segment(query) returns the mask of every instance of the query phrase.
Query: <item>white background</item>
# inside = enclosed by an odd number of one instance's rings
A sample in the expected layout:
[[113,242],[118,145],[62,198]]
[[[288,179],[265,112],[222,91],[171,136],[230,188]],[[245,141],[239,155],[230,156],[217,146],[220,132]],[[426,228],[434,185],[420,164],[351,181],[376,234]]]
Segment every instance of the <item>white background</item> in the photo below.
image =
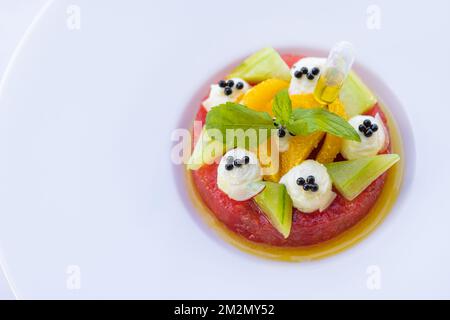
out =
[[[12,53],[35,15],[45,2],[45,0],[0,0],[0,78],[3,73]],[[0,273],[0,299],[11,299],[13,296],[5,279],[3,273]]]
[[[449,106],[445,97],[449,87],[450,47],[443,39],[450,29],[448,1],[320,1],[268,1],[248,2],[229,0],[226,8],[199,1],[72,1],[81,4],[83,24],[80,34],[65,31],[65,10],[70,1],[61,0],[51,8],[30,36],[8,77],[3,98],[10,104],[1,107],[0,130],[11,137],[0,136],[1,155],[0,245],[2,262],[9,266],[9,275],[23,298],[163,297],[186,298],[415,298],[450,297],[450,249],[448,186],[450,175],[446,164]],[[408,115],[415,135],[403,137],[409,147],[415,145],[417,153],[407,161],[416,163],[416,174],[396,209],[376,232],[359,245],[333,258],[299,265],[275,263],[250,257],[228,247],[201,226],[187,211],[174,191],[171,166],[155,161],[149,145],[165,153],[171,130],[180,122],[179,115],[197,89],[215,72],[230,61],[264,46],[302,46],[326,48],[341,39],[352,41],[358,49],[358,61],[376,73],[396,94]],[[43,1],[0,1],[1,23],[0,73],[4,71],[8,60],[18,41]],[[80,264],[84,273],[82,290],[75,292],[65,289],[65,267],[71,263]],[[382,269],[383,285],[382,290],[372,291],[367,288],[367,267],[377,265]],[[367,28],[367,9],[377,4],[382,18],[380,31]],[[82,163],[90,161],[85,167],[67,171],[63,164],[72,164],[74,154]],[[77,123],[86,124],[94,140],[78,131]],[[122,139],[119,151],[110,141],[114,138]],[[3,282],[1,291],[5,298],[11,297]],[[152,122],[155,116],[167,125]],[[100,149],[94,142],[107,143]],[[73,151],[67,141],[79,148]],[[79,190],[95,193],[94,197]]]

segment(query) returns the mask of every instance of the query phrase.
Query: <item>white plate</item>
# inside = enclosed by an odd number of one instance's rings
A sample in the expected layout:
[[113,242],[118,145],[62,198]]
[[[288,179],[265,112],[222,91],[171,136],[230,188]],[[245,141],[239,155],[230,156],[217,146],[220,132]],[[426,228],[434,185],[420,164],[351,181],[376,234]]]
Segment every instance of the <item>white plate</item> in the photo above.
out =
[[[21,298],[323,298],[450,297],[450,249],[448,186],[448,108],[442,98],[448,89],[449,47],[441,41],[439,32],[449,29],[447,1],[436,2],[428,7],[414,6],[408,2],[378,1],[382,29],[374,31],[366,26],[368,3],[353,1],[351,6],[333,1],[260,1],[256,3],[231,0],[214,6],[208,1],[120,2],[71,0],[52,3],[30,30],[9,66],[0,88],[0,238],[1,262],[16,295]],[[197,106],[188,104],[200,87],[207,91],[207,80],[229,63],[263,46],[327,48],[344,37],[358,47],[358,61],[372,71],[361,70],[385,101],[392,104],[406,141],[408,164],[406,185],[399,202],[389,217],[367,240],[337,256],[316,262],[293,264],[269,261],[244,254],[224,243],[200,223],[178,192],[180,180],[169,160],[171,131],[181,123],[186,125]],[[81,30],[67,28],[67,17],[75,15],[78,7],[81,11]],[[414,134],[409,135],[408,120],[400,104],[387,88],[391,88],[406,109]],[[380,287],[371,285],[374,277],[380,280]]]

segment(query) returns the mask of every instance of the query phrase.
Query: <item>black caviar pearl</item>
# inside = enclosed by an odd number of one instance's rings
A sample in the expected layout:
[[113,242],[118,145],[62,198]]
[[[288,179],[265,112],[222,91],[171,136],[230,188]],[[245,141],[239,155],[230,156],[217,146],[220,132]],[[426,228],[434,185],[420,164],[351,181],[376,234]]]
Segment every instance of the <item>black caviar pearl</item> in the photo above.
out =
[[237,167],[241,167],[242,165],[242,164],[241,160],[237,159],[235,159],[234,162],[234,166]]
[[319,190],[319,186],[317,184],[313,184],[312,186],[311,184],[310,190],[313,192],[317,192]]
[[303,177],[299,177],[296,181],[297,185],[302,186],[305,184],[305,179]]
[[371,125],[371,129],[374,133],[375,132],[378,130],[378,125],[374,123]]
[[298,70],[294,72],[294,74],[295,78],[299,79],[301,78],[303,74],[302,71]]
[[304,67],[303,66],[300,70],[303,74],[307,74],[308,72],[308,68]]
[[303,185],[303,189],[306,191],[309,191],[311,187],[311,185],[306,183],[306,184]]
[[307,78],[310,80],[314,80],[315,76],[313,74],[309,73],[308,72]]
[[225,87],[224,90],[224,94],[227,95],[227,96],[232,94],[232,89],[229,87]]
[[366,119],[366,121],[365,119],[363,123],[365,125],[363,126],[370,127],[372,123],[371,122],[369,119]]
[[364,134],[366,137],[371,137],[373,133],[373,132],[369,127],[369,130],[368,128]]
[[236,89],[241,90],[244,88],[244,83],[242,82],[238,82],[236,85]]
[[232,80],[228,80],[226,84],[226,86],[230,87],[231,89],[234,85],[234,81]]
[[225,165],[225,169],[229,171],[231,171],[234,167],[232,163],[228,163]]
[[366,131],[366,126],[362,124],[360,126],[359,124],[358,130],[363,133]]
[[224,80],[220,80],[218,83],[219,87],[223,88],[226,87],[226,81]]
[[315,182],[315,177],[311,175],[306,178],[306,182],[309,184],[314,184]]
[[277,122],[275,122],[273,123],[275,127],[278,127],[279,126]]
[[244,156],[244,162],[245,164],[249,164],[250,160],[251,159],[247,156]]
[[282,138],[285,137],[286,133],[286,131],[282,128],[281,127],[278,131],[278,137]]
[[320,69],[316,67],[314,67],[313,69],[312,67],[311,73],[316,76],[317,75],[320,73]]

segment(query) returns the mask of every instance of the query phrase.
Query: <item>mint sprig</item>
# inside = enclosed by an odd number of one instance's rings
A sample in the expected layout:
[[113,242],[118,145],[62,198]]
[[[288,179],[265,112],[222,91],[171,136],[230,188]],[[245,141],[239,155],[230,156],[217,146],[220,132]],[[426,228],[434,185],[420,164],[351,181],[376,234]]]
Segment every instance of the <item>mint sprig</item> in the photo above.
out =
[[296,135],[308,135],[317,131],[323,131],[348,140],[360,141],[360,136],[349,123],[337,115],[323,108],[305,109],[298,109],[292,110],[292,104],[287,89],[281,90],[283,91],[278,92],[274,99],[272,110],[278,122],[290,132]]
[[[305,109],[300,108],[293,110],[291,101],[287,90],[282,90],[275,96],[272,108],[275,120],[266,112],[261,112],[253,110],[241,104],[228,102],[214,107],[207,113],[205,124],[206,130],[219,130],[223,143],[229,146],[236,146],[245,139],[245,147],[249,148],[248,141],[249,136],[253,133],[254,141],[259,145],[265,139],[269,137],[274,129],[274,121],[285,128],[293,134],[305,136],[317,131],[323,131],[348,140],[360,141],[360,136],[356,131],[347,121],[335,114],[323,108]],[[230,140],[229,130],[235,135]]]
[[[259,112],[251,109],[243,105],[235,103],[228,102],[214,107],[207,113],[205,124],[206,130],[219,130],[222,136],[223,143],[230,146],[237,146],[240,141],[245,141],[246,147],[249,147],[249,143],[253,144],[254,143],[260,144],[263,139],[267,139],[271,134],[271,130],[275,129],[272,117],[266,112]],[[230,134],[235,134],[232,138],[233,141],[230,141]],[[254,137],[254,141],[249,141],[249,137]],[[262,132],[260,129],[266,130]]]
[[292,103],[289,96],[288,91],[289,90],[285,89],[276,94],[272,107],[272,111],[276,118],[279,124],[283,126],[287,126],[291,119],[292,109]]
[[361,141],[359,135],[356,131],[347,121],[335,114],[323,108],[315,108],[313,109],[295,109],[292,113],[291,119],[286,126],[289,131],[297,135],[308,135],[317,131],[323,131],[348,140]]

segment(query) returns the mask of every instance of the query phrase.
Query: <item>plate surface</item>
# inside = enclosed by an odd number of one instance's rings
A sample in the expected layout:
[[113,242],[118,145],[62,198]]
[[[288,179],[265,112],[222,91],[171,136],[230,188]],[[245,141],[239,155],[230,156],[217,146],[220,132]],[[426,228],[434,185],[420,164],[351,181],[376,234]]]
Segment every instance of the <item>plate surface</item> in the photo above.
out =
[[[445,165],[449,152],[444,139],[450,111],[441,98],[448,86],[450,48],[440,40],[439,33],[450,28],[450,22],[444,17],[450,6],[446,1],[428,1],[428,6],[380,0],[375,8],[367,1],[353,1],[345,6],[336,2],[290,1],[259,1],[256,12],[255,3],[229,0],[224,11],[200,1],[135,2],[126,5],[107,1],[54,1],[37,22],[9,66],[0,90],[0,260],[16,295],[21,298],[339,298],[450,297],[450,232],[450,206],[447,200],[450,171]],[[404,136],[408,164],[405,185],[398,203],[387,219],[370,237],[351,249],[325,260],[298,264],[269,261],[244,254],[224,243],[202,225],[180,192],[180,179],[170,160],[171,132],[180,125],[187,125],[197,106],[190,104],[202,88],[207,92],[208,80],[226,65],[264,46],[327,49],[342,38],[353,42],[358,50],[358,59],[370,85],[393,110]],[[380,29],[374,29],[374,14],[380,17]]]

